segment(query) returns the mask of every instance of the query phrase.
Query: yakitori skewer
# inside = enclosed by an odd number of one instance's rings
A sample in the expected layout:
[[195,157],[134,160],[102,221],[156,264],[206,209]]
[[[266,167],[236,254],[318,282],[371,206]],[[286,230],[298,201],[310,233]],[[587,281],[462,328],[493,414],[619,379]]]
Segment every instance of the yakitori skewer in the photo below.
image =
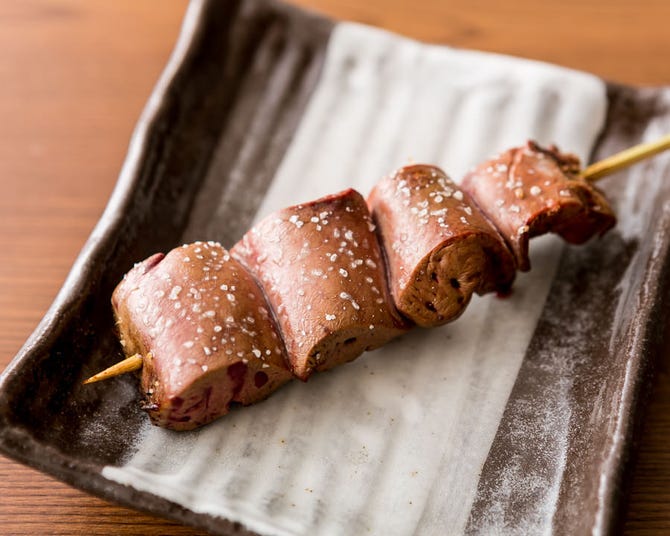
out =
[[[457,188],[439,169],[428,166],[409,166],[379,185],[369,199],[372,216],[357,192],[348,191],[273,214],[233,248],[234,258],[217,243],[184,245],[165,256],[158,254],[135,266],[114,292],[113,302],[122,341],[128,358],[84,381],[88,384],[143,368],[142,385],[146,408],[155,424],[176,429],[195,428],[227,412],[231,403],[250,404],[260,400],[294,376],[305,380],[313,370],[323,370],[351,359],[407,330],[411,325],[398,317],[390,305],[383,260],[378,251],[375,224],[389,265],[393,305],[416,324],[428,327],[454,319],[465,308],[472,292],[482,293],[505,288],[513,279],[513,267],[528,270],[527,238],[550,231],[557,232],[570,242],[579,243],[614,225],[614,215],[599,191],[587,184],[670,148],[670,134],[656,142],[639,145],[580,170],[577,158],[530,142],[527,146],[513,149],[474,169]],[[421,281],[433,300],[422,305],[422,296],[404,292],[410,281]],[[452,266],[469,262],[472,253],[484,272],[475,267],[466,282]],[[471,232],[455,223],[454,214],[466,225],[478,209],[496,226],[489,228],[476,218]],[[401,248],[394,225],[402,226],[414,235]],[[525,201],[532,228],[514,218]],[[289,243],[296,258],[282,259],[282,241]],[[444,205],[452,221],[440,217],[446,191],[455,196]],[[471,234],[484,239],[480,255],[472,245]],[[505,179],[493,198],[489,182]],[[396,217],[405,205],[415,218]],[[408,254],[413,240],[424,253]],[[506,260],[505,247],[511,248],[516,260]],[[451,261],[438,267],[443,250]],[[452,248],[454,242],[465,244],[462,254]],[[394,289],[394,277],[406,280]],[[435,288],[440,285],[450,286],[444,293]],[[321,236],[312,241],[308,230]],[[161,348],[160,360],[151,350]],[[434,211],[435,222],[425,216]],[[276,237],[267,233],[277,227]],[[552,182],[553,173],[563,176]]]

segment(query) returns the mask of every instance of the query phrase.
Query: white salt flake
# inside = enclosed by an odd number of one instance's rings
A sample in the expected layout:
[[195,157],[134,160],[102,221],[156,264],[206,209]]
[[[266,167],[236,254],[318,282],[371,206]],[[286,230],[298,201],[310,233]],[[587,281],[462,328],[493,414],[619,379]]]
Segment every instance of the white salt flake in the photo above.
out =
[[169,298],[172,300],[176,300],[182,290],[181,286],[178,285],[173,287],[170,293]]

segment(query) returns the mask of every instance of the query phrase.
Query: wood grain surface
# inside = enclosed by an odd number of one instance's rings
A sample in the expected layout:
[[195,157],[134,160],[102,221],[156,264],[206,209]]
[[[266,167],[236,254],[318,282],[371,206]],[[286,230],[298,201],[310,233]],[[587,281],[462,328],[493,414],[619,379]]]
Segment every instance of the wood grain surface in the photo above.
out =
[[[7,365],[47,310],[104,207],[117,178],[133,126],[173,46],[186,5],[186,0],[95,0],[3,0],[0,5],[0,225],[0,369]],[[670,84],[670,32],[666,31],[670,13],[669,0],[512,0],[508,3],[494,0],[296,0],[298,4],[341,18],[372,24],[427,41],[529,57],[590,71],[610,80],[643,85]],[[77,534],[196,535],[202,532],[113,505],[87,495],[0,456],[0,534]],[[670,534],[670,359],[663,358],[654,388],[634,473],[624,532],[631,535]]]

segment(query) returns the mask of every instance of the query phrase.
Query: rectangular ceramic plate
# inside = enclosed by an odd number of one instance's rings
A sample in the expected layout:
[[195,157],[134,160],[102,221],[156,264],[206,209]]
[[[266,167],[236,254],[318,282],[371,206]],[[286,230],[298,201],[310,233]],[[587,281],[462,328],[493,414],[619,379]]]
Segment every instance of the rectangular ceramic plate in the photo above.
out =
[[467,534],[610,533],[616,525],[630,450],[653,357],[659,351],[666,320],[670,231],[669,157],[662,156],[602,182],[620,217],[616,230],[582,247],[565,247],[551,236],[532,243],[532,272],[518,278],[513,295],[504,301],[491,296],[475,299],[461,319],[440,329],[417,331],[340,369],[286,387],[262,404],[238,410],[197,432],[175,433],[151,427],[139,407],[137,380],[130,375],[83,388],[80,381],[120,357],[109,302],[112,289],[134,262],[196,238],[234,244],[256,219],[272,210],[352,186],[366,194],[377,179],[411,159],[442,165],[457,181],[470,166],[500,150],[532,138],[577,153],[587,161],[670,131],[670,91],[614,87],[592,76],[536,62],[421,44],[365,26],[334,22],[267,0],[196,1],[191,4],[176,49],[138,124],[119,183],[106,210],[47,316],[0,379],[0,448],[6,454],[97,495],[224,534]]

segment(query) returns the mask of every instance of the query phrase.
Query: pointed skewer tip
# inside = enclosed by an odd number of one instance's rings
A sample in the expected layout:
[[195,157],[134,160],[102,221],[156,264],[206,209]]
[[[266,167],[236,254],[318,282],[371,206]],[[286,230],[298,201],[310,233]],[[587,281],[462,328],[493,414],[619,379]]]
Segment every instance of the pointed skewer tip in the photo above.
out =
[[139,354],[135,354],[94,375],[83,382],[83,386],[89,384],[108,379],[113,377],[140,369],[143,365],[143,357]]

